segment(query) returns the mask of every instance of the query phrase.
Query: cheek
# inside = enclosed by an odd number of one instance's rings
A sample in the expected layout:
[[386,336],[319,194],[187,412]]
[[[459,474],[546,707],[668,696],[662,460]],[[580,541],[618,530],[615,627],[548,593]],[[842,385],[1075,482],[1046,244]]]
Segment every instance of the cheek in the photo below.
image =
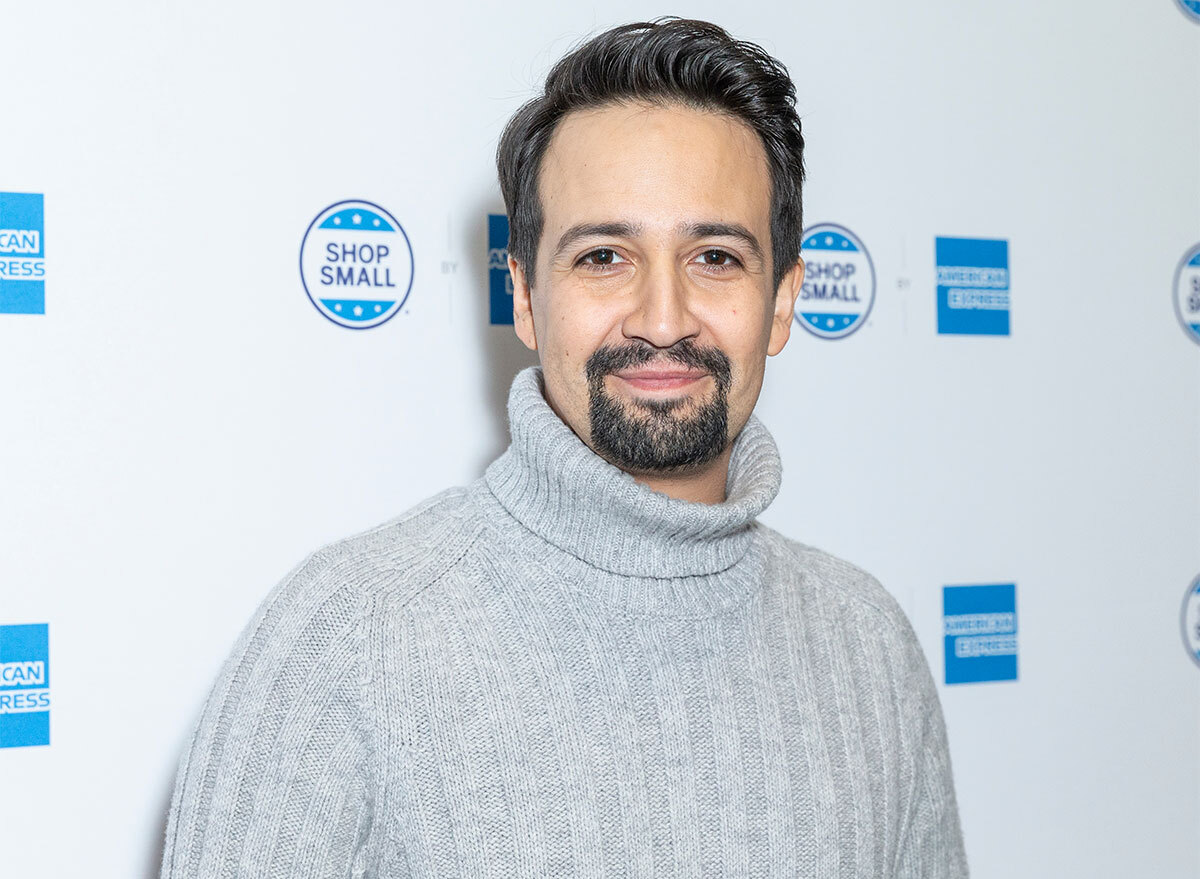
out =
[[610,308],[598,307],[583,297],[560,295],[548,306],[542,319],[547,350],[556,361],[565,364],[583,364],[596,349],[607,343],[616,343],[620,341],[620,315]]
[[765,357],[765,352],[769,339],[773,312],[757,304],[743,301],[737,304],[707,309],[702,319],[709,337],[733,360],[741,364],[748,360]]

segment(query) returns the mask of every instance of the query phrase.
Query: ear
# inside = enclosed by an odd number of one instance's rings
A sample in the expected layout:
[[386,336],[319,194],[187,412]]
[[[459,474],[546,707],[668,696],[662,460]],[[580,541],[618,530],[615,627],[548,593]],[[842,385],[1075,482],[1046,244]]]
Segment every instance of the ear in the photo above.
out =
[[776,293],[767,353],[771,356],[778,354],[785,346],[790,337],[796,301],[802,288],[805,270],[805,265],[802,259],[798,259],[781,281]]
[[513,285],[513,307],[514,329],[521,341],[531,350],[537,351],[536,333],[533,320],[530,290],[526,275],[521,264],[509,256],[507,262]]

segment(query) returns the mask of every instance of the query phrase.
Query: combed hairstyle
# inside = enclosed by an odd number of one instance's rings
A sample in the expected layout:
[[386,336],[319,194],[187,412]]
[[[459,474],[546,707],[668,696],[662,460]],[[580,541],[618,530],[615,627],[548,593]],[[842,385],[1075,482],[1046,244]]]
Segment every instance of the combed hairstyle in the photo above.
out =
[[795,109],[795,88],[784,66],[755,44],[735,39],[721,27],[702,21],[670,17],[612,28],[585,42],[558,61],[548,74],[542,94],[523,105],[507,124],[497,148],[498,176],[510,224],[508,252],[522,267],[532,287],[537,249],[544,222],[538,184],[542,161],[558,123],[573,110],[630,102],[678,103],[698,109],[725,113],[748,124],[760,137],[768,161],[771,184],[771,255],[775,290],[799,256],[802,233],[803,140],[800,121]]

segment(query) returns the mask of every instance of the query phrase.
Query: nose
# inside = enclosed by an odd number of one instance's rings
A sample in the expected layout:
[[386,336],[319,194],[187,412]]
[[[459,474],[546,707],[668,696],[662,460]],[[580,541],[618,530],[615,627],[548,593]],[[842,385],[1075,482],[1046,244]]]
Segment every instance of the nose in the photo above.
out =
[[684,339],[694,339],[700,334],[701,324],[692,311],[687,280],[682,273],[665,262],[641,273],[637,281],[630,309],[622,324],[622,332],[627,339],[638,339],[658,348],[668,348]]

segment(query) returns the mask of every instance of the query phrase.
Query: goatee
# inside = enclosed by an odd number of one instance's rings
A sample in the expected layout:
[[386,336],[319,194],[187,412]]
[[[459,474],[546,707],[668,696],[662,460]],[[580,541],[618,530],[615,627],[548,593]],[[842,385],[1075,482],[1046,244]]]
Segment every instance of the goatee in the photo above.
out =
[[[658,349],[643,343],[601,347],[590,356],[585,367],[589,390],[589,411],[592,446],[597,453],[624,470],[642,473],[684,472],[698,468],[718,457],[726,447],[728,427],[728,393],[731,382],[731,364],[729,358],[716,347],[698,347],[690,340],[684,340],[668,349]],[[610,395],[605,386],[606,375],[652,362],[674,363],[708,372],[714,379],[715,393],[696,408],[688,397],[666,400],[637,400],[624,403]]]

